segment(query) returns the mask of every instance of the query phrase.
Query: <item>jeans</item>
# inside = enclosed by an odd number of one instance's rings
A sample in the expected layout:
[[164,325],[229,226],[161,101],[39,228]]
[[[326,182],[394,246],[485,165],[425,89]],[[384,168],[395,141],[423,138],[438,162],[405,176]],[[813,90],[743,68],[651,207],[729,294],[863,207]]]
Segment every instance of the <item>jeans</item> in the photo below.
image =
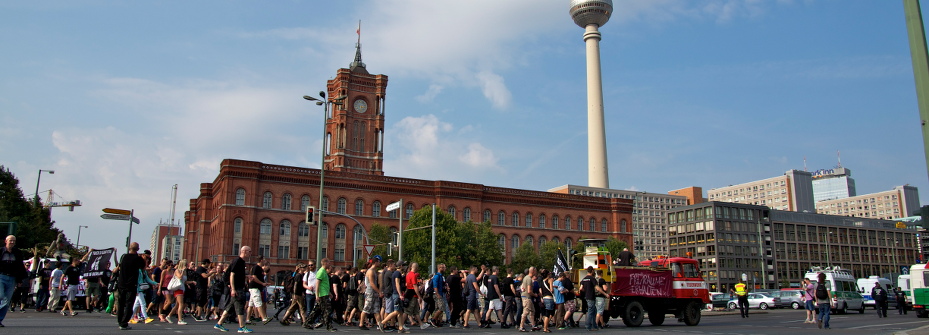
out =
[[587,307],[586,326],[588,330],[592,329],[596,329],[598,328],[596,320],[596,303],[595,299],[586,299],[588,308]]
[[817,319],[823,323],[824,328],[830,328],[830,323],[829,323],[831,311],[831,303],[817,303],[818,312]]
[[504,296],[504,308],[502,324],[515,324],[515,315],[517,307],[515,302],[516,300],[514,296]]
[[315,307],[316,297],[314,294],[305,294],[304,298],[305,300],[305,308],[306,314],[304,315],[305,319],[306,319]]
[[37,296],[36,309],[38,310],[47,306],[49,298],[49,291],[47,286],[40,286],[40,287],[36,294]]
[[117,301],[116,305],[117,311],[117,321],[119,326],[124,327],[128,326],[133,314],[133,306],[137,296],[138,296],[136,287],[132,287],[128,288],[120,287],[117,292]]
[[0,274],[0,321],[3,321],[9,309],[17,281],[14,277],[3,274]]

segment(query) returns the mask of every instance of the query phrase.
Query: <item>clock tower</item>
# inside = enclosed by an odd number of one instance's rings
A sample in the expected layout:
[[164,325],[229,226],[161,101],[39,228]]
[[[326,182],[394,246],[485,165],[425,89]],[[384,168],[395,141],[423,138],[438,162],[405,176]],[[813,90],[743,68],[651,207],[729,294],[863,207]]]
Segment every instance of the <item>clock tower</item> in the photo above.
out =
[[327,95],[331,101],[343,97],[340,104],[334,104],[326,117],[326,129],[325,170],[383,176],[384,106],[388,77],[384,75],[373,75],[368,72],[361,58],[360,39],[357,44],[355,57],[349,68],[342,68],[337,71],[336,77],[327,82]]

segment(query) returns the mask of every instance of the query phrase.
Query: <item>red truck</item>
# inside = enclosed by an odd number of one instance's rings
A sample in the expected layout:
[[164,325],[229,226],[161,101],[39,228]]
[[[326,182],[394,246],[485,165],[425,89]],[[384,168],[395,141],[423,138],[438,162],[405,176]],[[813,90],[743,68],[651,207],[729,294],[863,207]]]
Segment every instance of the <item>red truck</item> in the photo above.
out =
[[[702,307],[711,302],[709,295],[708,286],[700,274],[697,260],[680,257],[659,259],[640,262],[637,266],[613,266],[610,253],[597,245],[601,240],[581,240],[588,246],[584,258],[584,268],[591,266],[602,271],[603,277],[611,286],[608,315],[614,318],[620,317],[626,326],[637,327],[641,325],[647,313],[650,324],[657,326],[663,324],[667,315],[672,314],[688,326],[699,325]],[[585,274],[584,270],[578,270],[578,274]]]

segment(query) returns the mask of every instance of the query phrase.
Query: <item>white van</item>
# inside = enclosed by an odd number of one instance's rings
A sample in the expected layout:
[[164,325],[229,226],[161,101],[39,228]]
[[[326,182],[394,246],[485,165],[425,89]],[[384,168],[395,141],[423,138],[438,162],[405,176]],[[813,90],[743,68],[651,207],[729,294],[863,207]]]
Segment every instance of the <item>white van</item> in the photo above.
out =
[[818,274],[823,272],[826,276],[826,280],[825,284],[831,292],[833,296],[834,310],[838,313],[844,314],[851,310],[857,310],[863,315],[865,308],[862,297],[856,285],[856,280],[851,271],[835,266],[825,268],[817,267],[813,267],[805,274],[805,278],[810,279],[814,285],[818,285]]
[[875,283],[879,283],[886,290],[888,297],[888,302],[894,302],[889,304],[895,305],[895,300],[891,298],[893,297],[893,283],[888,279],[874,275],[867,278],[861,278],[857,279],[858,292],[863,296],[864,305],[869,307],[876,308],[876,304],[874,299],[871,295],[871,291],[874,287]]
[[911,284],[910,281],[910,274],[904,274],[898,276],[897,284],[905,294],[907,306],[906,308],[911,310],[913,301]]

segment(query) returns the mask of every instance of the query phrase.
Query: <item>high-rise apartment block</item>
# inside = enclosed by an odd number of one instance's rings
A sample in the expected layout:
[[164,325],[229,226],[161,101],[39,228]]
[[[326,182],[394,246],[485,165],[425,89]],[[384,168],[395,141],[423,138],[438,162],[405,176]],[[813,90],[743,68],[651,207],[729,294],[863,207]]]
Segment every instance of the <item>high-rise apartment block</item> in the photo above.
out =
[[152,261],[157,264],[161,259],[166,258],[176,261],[181,259],[182,252],[183,236],[180,236],[181,230],[181,225],[158,224],[154,229],[151,236],[149,249],[152,251]]
[[815,212],[812,184],[812,174],[805,171],[791,170],[786,172],[781,176],[708,190],[708,201],[719,201],[766,206],[773,209],[800,212]]
[[843,167],[837,167],[832,169],[823,169],[812,172],[812,182],[814,202],[846,198],[856,196],[855,180],[851,178],[851,170]]
[[911,185],[896,186],[891,190],[874,193],[822,201],[816,203],[817,213],[836,215],[890,220],[891,219],[910,216],[915,210],[920,208],[918,189]]

